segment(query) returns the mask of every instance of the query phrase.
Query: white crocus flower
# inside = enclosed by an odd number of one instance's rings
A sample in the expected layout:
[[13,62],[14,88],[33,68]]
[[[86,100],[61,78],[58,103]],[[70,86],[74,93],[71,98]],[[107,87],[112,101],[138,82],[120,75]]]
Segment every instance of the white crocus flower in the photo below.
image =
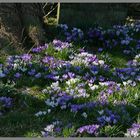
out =
[[84,112],[80,115],[83,116],[85,118],[87,118],[87,114],[88,113]]
[[100,60],[98,61],[100,65],[104,65],[104,61],[102,60]]
[[97,112],[101,115],[104,113],[104,110],[102,110]]
[[48,109],[47,112],[50,113],[51,111],[51,109]]
[[43,129],[48,132],[53,132],[54,128],[54,125],[52,124],[48,125],[47,124],[46,128]]
[[95,90],[99,88],[99,86],[98,85],[94,85],[90,87],[91,90]]
[[40,111],[35,114],[36,117],[37,115],[37,117],[42,115],[46,115],[47,112],[45,111]]

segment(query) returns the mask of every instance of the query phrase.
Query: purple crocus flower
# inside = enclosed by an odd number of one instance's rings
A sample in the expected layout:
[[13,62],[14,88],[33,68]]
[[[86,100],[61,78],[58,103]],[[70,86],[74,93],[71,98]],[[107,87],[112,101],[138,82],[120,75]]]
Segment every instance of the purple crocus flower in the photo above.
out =
[[31,60],[32,55],[30,54],[23,54],[21,57],[23,61],[27,61]]
[[48,44],[43,45],[45,46],[39,46],[35,48],[32,49],[32,52],[37,53],[38,53],[46,49],[47,47],[48,49]]
[[101,81],[102,83],[105,79],[105,77],[101,76],[99,78],[100,83]]
[[48,79],[53,79],[54,77],[54,73],[53,75],[52,73],[47,75],[43,78]]
[[9,72],[10,71],[6,68],[3,70],[4,74],[8,74]]
[[48,67],[44,67],[44,70],[47,71],[50,69]]
[[95,82],[96,78],[95,76],[94,78],[92,78],[86,81],[88,81],[88,83],[93,84]]
[[76,71],[77,72],[78,70],[78,73],[81,69],[81,67],[79,66],[74,66],[74,68]]
[[21,77],[21,74],[18,72],[14,74],[14,77],[19,78]]
[[37,73],[35,76],[35,78],[40,78],[41,77],[41,73]]
[[92,63],[93,62],[97,62],[98,60],[96,55],[88,57],[88,61]]
[[79,50],[80,53],[85,52],[85,50],[81,48]]
[[108,94],[112,94],[114,91],[112,89],[108,89],[107,92]]
[[123,45],[127,45],[131,42],[128,40],[122,40],[121,43]]
[[42,61],[45,63],[51,64],[50,63],[54,62],[54,57],[49,56],[45,56],[47,57],[44,57]]
[[12,98],[8,97],[0,97],[0,102],[3,107],[8,108],[12,106]]
[[75,76],[75,74],[71,72],[68,72],[69,79],[70,78],[74,78]]
[[137,76],[136,79],[138,81],[140,81],[140,76]]
[[98,52],[102,52],[103,50],[103,48],[98,48]]
[[0,72],[0,78],[2,78],[6,76],[6,74],[2,72]]
[[129,50],[124,50],[123,53],[126,54],[130,54],[132,52]]
[[65,80],[69,77],[67,76],[69,75],[65,74],[62,76],[63,80]]
[[53,130],[57,133],[60,133],[62,130],[62,128],[58,127],[57,127]]
[[69,107],[71,107],[71,110],[72,112],[76,112],[83,109],[90,109],[96,106],[97,106],[98,103],[96,102],[86,102],[88,103],[80,104],[73,104]]
[[97,74],[98,73],[98,69],[97,66],[93,66],[91,67],[91,71],[93,74]]
[[28,71],[28,74],[31,76],[35,74],[36,70],[34,69],[30,69],[32,70]]
[[103,105],[109,104],[108,103],[108,99],[107,95],[103,92],[100,93],[99,102]]
[[41,131],[43,137],[48,137],[49,136],[49,132],[45,131]]
[[62,30],[66,32],[68,29],[68,28],[67,24],[61,24],[59,25],[58,25]]
[[69,48],[70,46],[71,45],[67,42],[63,42],[59,40],[55,40],[57,39],[53,40],[53,44],[56,50],[61,50],[65,48]]
[[72,38],[72,36],[67,36],[66,40],[67,42],[71,42]]

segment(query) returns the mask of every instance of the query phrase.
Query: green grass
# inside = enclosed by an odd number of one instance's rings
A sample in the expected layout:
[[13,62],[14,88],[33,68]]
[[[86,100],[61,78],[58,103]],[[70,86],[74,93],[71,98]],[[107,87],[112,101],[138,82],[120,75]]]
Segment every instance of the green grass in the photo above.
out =
[[121,67],[119,68],[125,67],[127,62],[132,59],[133,59],[133,57],[123,54],[121,50],[119,49],[112,49],[114,50],[109,51],[111,50],[105,51],[103,53],[99,54],[99,58],[104,58],[104,60],[107,59],[105,60],[111,64],[111,67]]

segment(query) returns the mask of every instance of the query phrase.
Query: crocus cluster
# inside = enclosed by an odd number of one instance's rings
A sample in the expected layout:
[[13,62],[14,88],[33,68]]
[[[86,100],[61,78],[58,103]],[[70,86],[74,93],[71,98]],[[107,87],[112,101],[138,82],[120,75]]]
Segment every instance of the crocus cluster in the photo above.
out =
[[55,40],[57,39],[53,40],[53,44],[55,49],[59,51],[64,49],[67,48],[72,47],[70,46],[72,45],[67,42],[63,42],[59,40]]
[[2,115],[6,110],[7,109],[11,108],[12,106],[12,98],[8,97],[6,97],[2,96],[1,98],[0,96],[0,114]]
[[[61,24],[60,26],[65,36],[65,40],[69,41],[73,41],[75,42],[79,41],[79,36],[83,36],[81,38],[84,44],[84,42],[87,42],[94,43],[95,45],[101,47],[99,46],[104,46],[104,49],[110,49],[118,47],[122,47],[120,48],[123,49],[123,53],[125,54],[129,54],[130,55],[135,54],[140,51],[140,42],[138,38],[134,36],[139,35],[140,28],[139,23],[137,23],[132,25],[131,24],[127,25],[115,25],[111,28],[106,30],[101,27],[97,26],[99,27],[89,28],[90,29],[86,32],[83,32],[82,30],[74,28],[75,29],[71,29],[72,34],[68,32],[68,28],[70,30],[66,24],[64,25]],[[80,34],[78,35],[76,37],[76,34]],[[100,49],[99,50],[100,52]]]
[[133,60],[131,60],[127,63],[127,67],[125,68],[116,68],[116,70],[115,74],[123,81],[124,81],[125,86],[127,84],[128,86],[128,84],[132,86],[134,86],[137,84],[134,82],[139,81],[140,81],[140,54],[137,54]]
[[2,107],[8,108],[12,106],[12,98],[8,97],[0,97],[0,102]]
[[62,25],[64,24],[61,24],[57,27],[61,28],[65,36],[67,42],[70,42],[79,40],[79,41],[83,39],[84,35],[83,31],[82,30],[78,28],[74,28],[70,30],[69,29],[67,25],[66,24]]
[[106,124],[112,125],[117,123],[120,118],[120,116],[115,113],[114,114],[111,110],[105,109],[106,110],[99,111],[100,116],[97,118],[98,123],[102,126],[104,126]]
[[128,137],[136,137],[140,136],[140,124],[139,123],[135,123],[131,125],[133,126],[131,128],[127,129],[127,133],[125,135]]
[[98,130],[100,126],[96,124],[91,124],[93,125],[89,125],[83,126],[77,129],[77,133],[83,134],[81,133],[87,133],[91,135],[97,136],[98,134]]
[[32,52],[35,53],[39,53],[47,48],[48,48],[48,44],[43,45],[45,46],[39,46],[35,48],[32,49]]
[[56,137],[54,136],[58,134],[56,133],[60,133],[62,129],[61,130],[62,122],[60,121],[55,121],[51,124],[47,125],[44,129],[44,131],[41,131],[43,137]]

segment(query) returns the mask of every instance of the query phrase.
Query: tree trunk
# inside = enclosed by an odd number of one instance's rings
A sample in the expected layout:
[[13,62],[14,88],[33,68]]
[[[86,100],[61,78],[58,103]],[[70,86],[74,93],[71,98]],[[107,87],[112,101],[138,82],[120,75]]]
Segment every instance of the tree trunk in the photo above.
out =
[[20,3],[16,4],[8,4],[10,3],[5,4],[1,3],[0,6],[0,43],[2,47],[2,41],[7,41],[12,44],[16,46],[23,46],[23,44],[27,46],[27,41],[28,43],[30,42],[34,44],[32,45],[38,45],[44,41],[45,39],[44,37],[45,35],[43,23],[43,16],[44,14],[42,9],[43,5],[44,4],[34,4],[36,3],[30,4],[24,4]]

